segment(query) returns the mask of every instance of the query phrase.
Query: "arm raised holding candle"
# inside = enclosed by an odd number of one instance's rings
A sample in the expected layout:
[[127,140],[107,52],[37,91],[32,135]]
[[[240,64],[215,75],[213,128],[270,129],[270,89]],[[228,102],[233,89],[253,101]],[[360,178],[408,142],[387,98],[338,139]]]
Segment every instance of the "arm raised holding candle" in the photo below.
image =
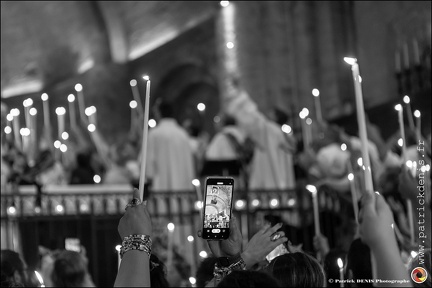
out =
[[[394,231],[392,228],[394,221],[391,209],[387,204],[382,196],[372,193],[364,193],[361,203],[362,203],[359,214],[360,234],[362,241],[368,245],[372,252],[372,256],[376,263],[376,278],[383,280],[407,280],[406,283],[395,283],[391,286],[408,287],[412,287],[411,281],[407,271],[401,258]],[[388,287],[388,283],[377,283],[377,287]]]

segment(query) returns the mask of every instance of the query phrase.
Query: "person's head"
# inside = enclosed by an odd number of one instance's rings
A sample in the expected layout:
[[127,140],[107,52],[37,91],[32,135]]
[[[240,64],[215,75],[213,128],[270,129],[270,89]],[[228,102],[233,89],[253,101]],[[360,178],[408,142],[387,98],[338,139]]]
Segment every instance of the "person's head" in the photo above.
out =
[[57,254],[54,261],[51,279],[55,287],[81,287],[85,286],[86,277],[88,272],[87,269],[87,261],[80,253],[73,251],[63,250]]
[[298,252],[294,253],[289,253],[278,256],[271,261],[265,270],[278,280],[278,281],[282,287],[324,287],[325,281],[325,274],[323,268],[315,258],[305,253]]
[[25,262],[23,261],[18,253],[8,249],[3,249],[5,250],[1,250],[1,287],[23,287],[27,286],[28,278],[25,271],[26,267]]
[[167,274],[166,268],[163,262],[160,261],[160,260],[155,254],[151,254],[150,259],[150,273],[151,287],[169,287],[169,284],[166,277],[166,272]]
[[203,259],[200,264],[196,272],[196,287],[205,287],[205,286],[213,277],[213,270],[217,260],[217,257],[211,256]]
[[268,274],[260,271],[241,270],[237,270],[232,272],[221,280],[217,286],[218,287],[282,287],[275,278]]
[[163,118],[174,118],[174,108],[172,104],[166,102],[162,102],[158,105],[158,109],[157,109],[160,114],[160,117]]
[[76,160],[78,167],[87,168],[91,166],[91,155],[90,153],[86,151],[87,152],[79,152],[76,156]]
[[[355,280],[358,279],[372,279],[371,256],[370,250],[368,246],[362,242],[359,237],[352,242],[348,251],[347,258],[347,262],[346,269],[348,277]],[[370,283],[363,283],[362,286],[367,287],[371,287],[374,286]]]

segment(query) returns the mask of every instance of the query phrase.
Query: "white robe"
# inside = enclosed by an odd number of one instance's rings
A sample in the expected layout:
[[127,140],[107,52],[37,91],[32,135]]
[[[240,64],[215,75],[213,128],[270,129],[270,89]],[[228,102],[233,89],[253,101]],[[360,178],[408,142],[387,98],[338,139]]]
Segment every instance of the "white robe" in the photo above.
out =
[[189,136],[185,130],[177,123],[175,119],[165,118],[160,120],[157,126],[149,131],[148,138],[146,176],[152,179],[152,184],[151,189],[154,191],[161,191],[188,190],[193,191],[194,187],[191,183],[195,176],[192,150],[190,145]]
[[256,145],[252,162],[249,184],[250,189],[290,189],[295,188],[295,179],[293,157],[292,152],[295,148],[295,140],[292,136],[284,135],[279,125],[268,119],[258,110],[256,105],[244,90],[231,89],[228,98],[227,112],[235,118],[239,126],[244,129],[245,133],[255,141]]

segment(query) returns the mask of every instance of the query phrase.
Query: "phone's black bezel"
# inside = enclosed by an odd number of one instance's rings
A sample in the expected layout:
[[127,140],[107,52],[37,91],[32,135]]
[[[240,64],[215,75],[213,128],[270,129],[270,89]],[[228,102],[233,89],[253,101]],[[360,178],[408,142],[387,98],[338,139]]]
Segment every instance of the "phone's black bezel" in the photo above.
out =
[[232,216],[233,201],[234,189],[234,178],[230,177],[218,176],[214,176],[212,177],[208,177],[206,178],[204,194],[203,210],[202,227],[202,238],[206,240],[223,240],[228,239],[230,232],[230,228],[226,228],[226,229],[225,233],[208,233],[204,228],[205,210],[205,206],[207,195],[207,187],[213,185],[231,185],[232,187],[231,201],[230,210],[230,220]]

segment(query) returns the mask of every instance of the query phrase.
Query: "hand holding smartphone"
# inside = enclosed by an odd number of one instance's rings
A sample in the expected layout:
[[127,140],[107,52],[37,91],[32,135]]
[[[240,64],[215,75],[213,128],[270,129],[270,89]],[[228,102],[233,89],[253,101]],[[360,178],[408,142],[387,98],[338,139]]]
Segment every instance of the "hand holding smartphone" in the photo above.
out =
[[202,238],[208,240],[219,240],[228,239],[230,232],[230,222],[232,211],[232,204],[234,185],[234,179],[231,177],[207,177],[206,180],[205,191],[204,206],[203,221]]

